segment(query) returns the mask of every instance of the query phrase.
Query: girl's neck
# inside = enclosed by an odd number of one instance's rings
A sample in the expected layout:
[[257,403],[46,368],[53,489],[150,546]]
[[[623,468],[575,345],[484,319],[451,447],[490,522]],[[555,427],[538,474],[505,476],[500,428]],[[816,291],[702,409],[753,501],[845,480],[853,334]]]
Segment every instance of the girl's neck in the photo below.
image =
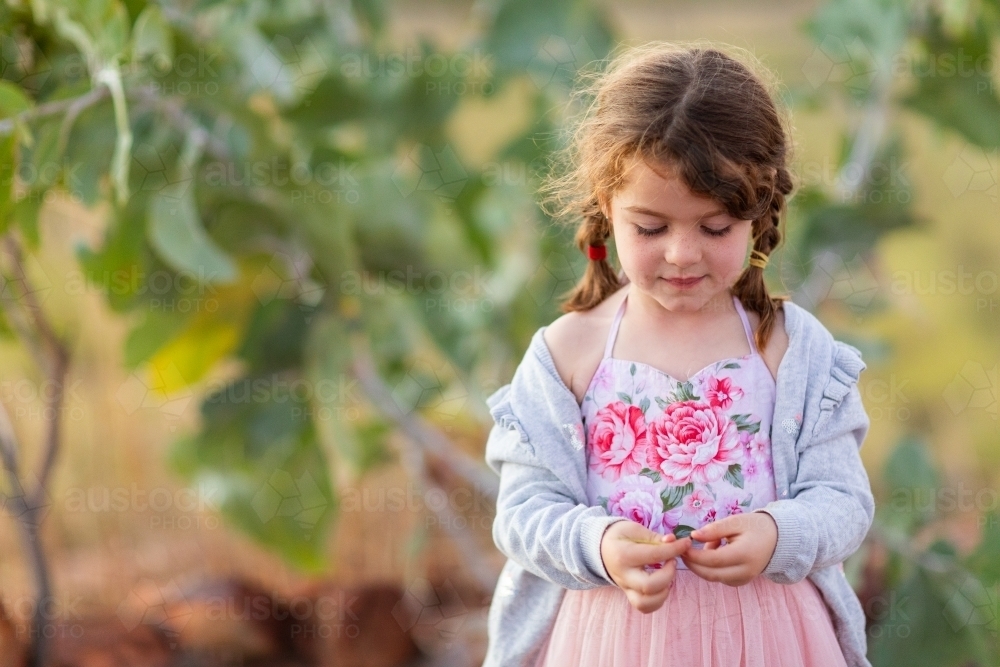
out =
[[634,314],[654,330],[662,332],[676,332],[680,334],[693,334],[719,324],[731,314],[736,312],[733,302],[732,290],[728,288],[710,298],[699,310],[671,310],[666,308],[651,296],[639,290],[631,283],[628,287],[629,310],[634,309]]

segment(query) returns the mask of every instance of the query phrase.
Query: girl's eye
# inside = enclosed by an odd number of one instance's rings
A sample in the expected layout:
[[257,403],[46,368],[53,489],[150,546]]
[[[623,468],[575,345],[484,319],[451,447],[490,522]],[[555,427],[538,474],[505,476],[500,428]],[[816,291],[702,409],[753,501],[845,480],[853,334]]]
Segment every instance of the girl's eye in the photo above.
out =
[[[653,229],[646,228],[637,225],[636,227],[637,233],[641,236],[656,236],[666,229],[666,227],[661,227]],[[720,230],[714,230],[710,228],[703,228],[708,235],[715,237],[723,237],[730,233],[732,226],[728,226]]]

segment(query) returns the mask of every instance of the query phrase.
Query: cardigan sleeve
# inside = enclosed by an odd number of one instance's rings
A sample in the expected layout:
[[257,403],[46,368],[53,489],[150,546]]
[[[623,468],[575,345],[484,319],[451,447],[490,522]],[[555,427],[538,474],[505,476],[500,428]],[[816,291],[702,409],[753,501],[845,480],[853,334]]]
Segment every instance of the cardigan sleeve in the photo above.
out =
[[585,589],[614,584],[603,563],[600,546],[604,531],[610,524],[626,518],[607,515],[602,507],[575,503],[567,486],[536,457],[523,426],[511,410],[505,386],[487,400],[496,423],[489,434],[486,447],[486,460],[490,468],[499,474],[500,481],[492,532],[495,544],[503,554],[534,575],[569,589]]
[[790,584],[799,581],[815,570],[840,563],[859,548],[873,522],[875,507],[868,476],[858,452],[871,425],[856,382],[865,365],[856,348],[835,340],[834,360],[829,381],[820,400],[819,412],[810,437],[798,453],[796,478],[789,488],[789,498],[775,501],[755,510],[768,513],[777,523],[778,537],[774,553],[762,574],[773,582]]

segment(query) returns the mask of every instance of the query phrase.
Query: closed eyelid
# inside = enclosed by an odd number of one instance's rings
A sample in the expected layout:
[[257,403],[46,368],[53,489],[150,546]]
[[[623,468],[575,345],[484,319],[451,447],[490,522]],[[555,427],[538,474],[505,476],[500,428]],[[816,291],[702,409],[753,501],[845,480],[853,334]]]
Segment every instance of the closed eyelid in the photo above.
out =
[[[642,206],[628,206],[623,210],[658,219],[667,222],[673,222],[675,219],[670,216]],[[727,213],[726,209],[718,209],[708,212],[697,219],[697,222],[717,217]]]

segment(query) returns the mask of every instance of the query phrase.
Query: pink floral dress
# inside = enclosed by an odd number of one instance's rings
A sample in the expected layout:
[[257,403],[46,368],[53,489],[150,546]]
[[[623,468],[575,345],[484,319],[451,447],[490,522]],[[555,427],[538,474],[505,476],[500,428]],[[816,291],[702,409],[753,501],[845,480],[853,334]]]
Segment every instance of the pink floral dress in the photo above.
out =
[[[751,350],[748,355],[716,361],[683,381],[647,364],[612,357],[612,351],[627,301],[626,294],[612,323],[602,359],[581,404],[588,461],[587,495],[590,505],[601,505],[611,515],[626,517],[658,533],[674,532],[679,538],[713,521],[761,507],[776,499],[770,439],[777,383],[755,345],[749,320],[737,296],[732,296]],[[537,663],[538,667],[602,667],[656,665],[759,667],[802,665],[840,667],[846,665],[832,626],[832,620],[817,588],[807,578],[792,585],[780,585],[760,576],[740,588],[700,578],[678,558],[674,585],[663,607],[648,615],[631,607],[623,590],[614,585],[585,590],[567,590],[552,631]]]
[[[763,507],[776,498],[770,448],[770,429],[773,416],[776,384],[761,355],[756,352],[750,324],[739,300],[734,297],[752,353],[712,363],[682,382],[652,366],[610,356],[625,307],[627,296],[614,319],[602,360],[585,395],[581,408],[586,435],[589,466],[587,489],[590,505],[601,504],[610,515],[627,517],[658,533],[672,532],[679,538],[717,519]],[[678,558],[677,567],[686,567]]]

